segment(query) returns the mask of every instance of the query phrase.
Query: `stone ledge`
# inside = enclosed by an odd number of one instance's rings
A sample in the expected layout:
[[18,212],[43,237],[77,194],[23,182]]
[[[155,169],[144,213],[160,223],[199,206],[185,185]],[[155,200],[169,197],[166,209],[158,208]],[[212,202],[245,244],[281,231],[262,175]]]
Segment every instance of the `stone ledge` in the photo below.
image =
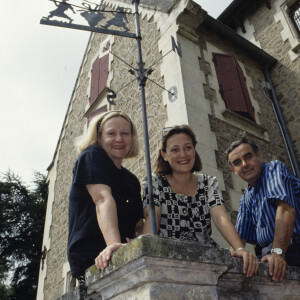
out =
[[234,112],[227,109],[225,109],[222,113],[222,114],[227,122],[232,122],[234,126],[237,126],[246,131],[248,131],[255,135],[259,137],[264,137],[264,133],[268,130],[266,129],[260,125]]
[[[86,273],[88,292],[90,299],[132,299],[142,299],[137,296],[142,294],[144,299],[184,299],[180,291],[193,295],[205,294],[204,300],[208,293],[212,299],[220,299],[218,295],[229,295],[221,299],[231,299],[231,295],[241,295],[235,299],[243,299],[243,297],[256,297],[256,299],[263,299],[268,295],[269,299],[283,299],[279,297],[291,296],[295,299],[300,299],[300,269],[288,267],[286,278],[282,283],[274,283],[268,274],[268,264],[260,264],[259,272],[252,278],[246,278],[242,272],[242,259],[232,258],[228,250],[209,246],[200,246],[199,243],[169,239],[151,235],[143,235],[133,241],[129,244],[115,252],[108,268],[103,273],[94,267],[89,268]],[[168,298],[167,294],[172,294],[170,289],[176,290],[177,297]],[[159,298],[154,297],[158,290],[162,293]],[[197,295],[186,299],[200,299]]]

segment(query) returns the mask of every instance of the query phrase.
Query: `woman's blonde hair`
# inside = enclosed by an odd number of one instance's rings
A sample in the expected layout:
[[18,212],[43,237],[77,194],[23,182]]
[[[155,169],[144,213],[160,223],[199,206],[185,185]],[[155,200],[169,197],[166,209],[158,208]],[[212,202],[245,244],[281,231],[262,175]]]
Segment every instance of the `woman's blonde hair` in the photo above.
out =
[[118,111],[110,111],[102,114],[93,118],[90,123],[87,130],[80,136],[76,139],[75,144],[77,151],[79,154],[85,150],[88,147],[92,145],[98,145],[98,135],[102,135],[104,125],[108,120],[114,117],[122,117],[127,120],[130,125],[131,129],[132,141],[131,149],[130,150],[125,157],[129,158],[137,156],[139,152],[139,145],[137,135],[137,131],[135,126],[128,115],[122,112]]

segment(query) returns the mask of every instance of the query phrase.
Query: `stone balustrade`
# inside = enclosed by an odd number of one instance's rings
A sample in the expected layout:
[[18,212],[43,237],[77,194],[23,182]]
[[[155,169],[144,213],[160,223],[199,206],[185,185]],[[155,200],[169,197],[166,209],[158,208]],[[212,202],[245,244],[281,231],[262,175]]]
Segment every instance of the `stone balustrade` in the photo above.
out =
[[[108,268],[103,273],[93,266],[86,271],[87,293],[85,299],[92,300],[119,299],[117,300],[140,299],[146,300],[155,299],[173,300],[210,299],[243,299],[293,300],[300,299],[300,268],[288,267],[285,280],[279,283],[274,283],[269,275],[267,263],[261,263],[258,273],[253,278],[246,278],[242,270],[242,259],[231,257],[229,250],[206,246],[200,246],[199,243],[164,238],[152,235],[143,235],[133,241],[129,244],[115,252]],[[80,299],[78,289],[73,292],[60,298],[62,300]]]

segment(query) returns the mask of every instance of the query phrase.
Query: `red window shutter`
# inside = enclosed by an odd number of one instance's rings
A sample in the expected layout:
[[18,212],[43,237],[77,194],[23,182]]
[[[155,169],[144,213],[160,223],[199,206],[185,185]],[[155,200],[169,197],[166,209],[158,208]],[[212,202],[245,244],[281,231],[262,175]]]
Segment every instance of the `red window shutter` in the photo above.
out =
[[99,94],[98,84],[100,79],[100,58],[97,58],[94,62],[92,66],[91,77],[91,81],[90,100],[90,104],[92,104],[96,99]]
[[106,86],[107,85],[108,73],[108,72],[109,54],[105,55],[106,56],[101,57],[100,62],[100,72],[99,85],[99,89],[98,96]]
[[216,71],[219,84],[220,90],[221,95],[226,104],[226,108],[242,115],[253,120],[254,120],[254,110],[251,104],[251,102],[247,88],[246,82],[242,71],[235,58],[231,56],[222,54],[213,53],[213,59],[215,66]]
[[247,109],[247,111],[250,115],[253,121],[254,120],[255,120],[254,108],[253,108],[250,97],[248,91],[246,83],[246,80],[244,76],[243,72],[241,68],[236,61],[236,64],[240,80],[240,81],[242,88],[243,93],[245,102]]
[[107,85],[108,72],[109,54],[108,54],[104,56],[95,60],[92,66],[91,77],[90,102],[90,104],[92,104]]

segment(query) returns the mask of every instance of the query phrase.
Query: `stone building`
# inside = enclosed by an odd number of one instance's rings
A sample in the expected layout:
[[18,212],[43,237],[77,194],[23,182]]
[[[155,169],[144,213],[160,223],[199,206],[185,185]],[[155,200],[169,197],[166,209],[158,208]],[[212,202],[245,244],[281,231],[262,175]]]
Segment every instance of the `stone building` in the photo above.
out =
[[[151,159],[153,164],[158,153],[162,128],[180,124],[189,124],[195,132],[198,140],[197,149],[203,161],[203,172],[216,176],[222,191],[228,212],[234,223],[241,192],[247,185],[230,172],[226,163],[224,151],[231,141],[238,138],[243,131],[260,146],[266,161],[279,159],[291,167],[289,156],[271,103],[264,93],[269,94],[272,83],[292,137],[292,143],[298,162],[300,157],[298,140],[300,135],[299,112],[299,104],[296,100],[299,92],[299,62],[297,46],[290,39],[288,31],[295,32],[280,16],[282,0],[266,1],[246,1],[251,9],[243,6],[244,1],[233,1],[232,5],[217,20],[208,15],[202,7],[190,0],[141,1],[139,7],[141,22],[143,60],[146,68],[151,67],[153,71],[146,84],[146,97]],[[82,133],[91,118],[100,113],[111,109],[124,111],[129,114],[137,126],[140,144],[144,146],[140,93],[137,84],[129,73],[130,66],[136,69],[137,51],[135,39],[92,33],[88,43],[70,101],[52,162],[48,169],[49,193],[43,244],[44,254],[40,270],[37,299],[56,299],[70,290],[70,270],[67,257],[68,213],[68,197],[71,181],[73,165],[77,156],[74,147],[74,139]],[[141,181],[146,172],[143,146],[139,158],[127,160],[124,165],[136,174]],[[111,10],[121,7],[132,9],[131,0],[103,0],[102,4]],[[118,93],[113,105],[106,100],[110,89]],[[215,230],[212,236],[224,247],[229,247]],[[127,29],[135,31],[134,21],[128,17]],[[170,96],[169,90],[178,92],[176,96]],[[230,20],[239,19],[238,26]],[[268,26],[271,33],[265,32]]]
[[288,131],[291,138],[292,146],[295,153],[295,159],[299,165],[300,159],[300,101],[299,103],[300,92],[300,0],[294,0],[239,1],[238,1],[234,0],[218,18],[219,21],[225,24],[239,34],[275,58],[278,62],[271,68],[270,73],[278,102],[287,126],[286,131]]

